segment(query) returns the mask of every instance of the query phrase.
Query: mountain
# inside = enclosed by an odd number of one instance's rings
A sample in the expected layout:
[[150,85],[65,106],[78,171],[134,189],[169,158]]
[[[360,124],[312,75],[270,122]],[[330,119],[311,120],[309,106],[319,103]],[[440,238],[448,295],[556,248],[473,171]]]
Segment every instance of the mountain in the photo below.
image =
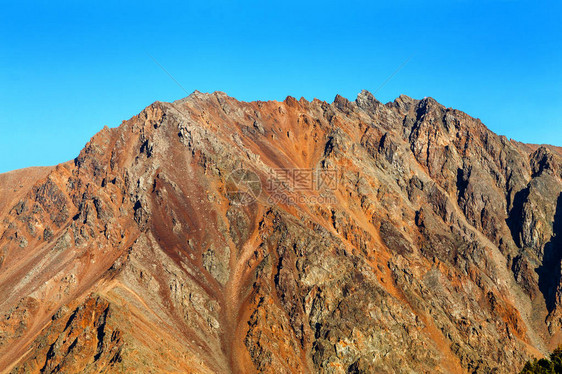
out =
[[75,160],[53,167],[23,169],[0,175],[0,373],[107,373],[112,372],[167,373],[511,373],[521,369],[526,360],[547,354],[561,342],[562,300],[562,151],[556,147],[521,144],[490,132],[480,121],[428,98],[417,100],[404,96],[384,105],[365,90],[352,102],[338,95],[332,103],[288,97],[285,101],[241,102],[222,93],[196,93],[173,103],[156,102],[115,129],[104,129],[92,138]]

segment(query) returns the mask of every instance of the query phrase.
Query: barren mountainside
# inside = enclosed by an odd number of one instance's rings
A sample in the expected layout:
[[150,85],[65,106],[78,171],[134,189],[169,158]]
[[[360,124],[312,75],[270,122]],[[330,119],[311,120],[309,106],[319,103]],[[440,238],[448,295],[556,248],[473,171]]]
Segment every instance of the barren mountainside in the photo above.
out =
[[156,102],[115,129],[106,128],[92,138],[75,160],[53,167],[23,169],[0,175],[0,372],[13,373],[498,373],[516,373],[530,357],[542,357],[562,342],[562,150],[556,147],[521,144],[490,132],[480,121],[428,98],[417,100],[404,96],[384,105],[365,90],[352,102],[338,95],[332,103],[288,97],[284,102],[241,102],[222,93],[196,93],[173,103]]

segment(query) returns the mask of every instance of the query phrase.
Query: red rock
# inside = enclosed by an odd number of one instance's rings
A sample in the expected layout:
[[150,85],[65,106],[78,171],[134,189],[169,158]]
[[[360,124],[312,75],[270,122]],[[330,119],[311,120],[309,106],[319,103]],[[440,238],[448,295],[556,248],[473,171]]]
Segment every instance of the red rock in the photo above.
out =
[[[403,96],[385,106],[364,90],[354,103],[338,95],[332,104],[289,97],[283,102],[240,102],[222,93],[197,93],[174,103],[156,102],[114,130],[106,128],[92,138],[75,160],[53,168],[31,168],[0,175],[0,372],[276,372],[516,372],[528,358],[543,354],[560,342],[562,279],[560,274],[561,200],[561,153],[557,147],[524,145],[493,134],[479,121],[428,98],[420,101]],[[337,186],[302,185],[309,170],[321,173],[337,172]],[[228,176],[238,168],[250,171],[242,182],[235,184]],[[243,200],[231,190],[232,185],[246,188]],[[277,182],[283,169],[291,171],[283,186]],[[300,185],[292,185],[294,175],[301,175]]]

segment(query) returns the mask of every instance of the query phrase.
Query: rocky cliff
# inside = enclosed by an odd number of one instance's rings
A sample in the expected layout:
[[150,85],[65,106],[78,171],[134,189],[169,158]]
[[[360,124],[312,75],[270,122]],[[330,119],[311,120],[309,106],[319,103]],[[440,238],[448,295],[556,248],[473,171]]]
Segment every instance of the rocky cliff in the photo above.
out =
[[384,105],[364,90],[353,103],[338,95],[332,104],[289,97],[283,102],[242,102],[218,92],[211,94],[196,93],[173,103],[156,102],[115,129],[106,128],[93,137],[75,160],[50,168],[31,168],[0,175],[0,373],[190,372],[195,373],[510,373],[519,370],[528,358],[542,356],[562,341],[562,151],[557,147],[525,145],[492,133],[478,120],[427,98],[418,101],[404,96]]

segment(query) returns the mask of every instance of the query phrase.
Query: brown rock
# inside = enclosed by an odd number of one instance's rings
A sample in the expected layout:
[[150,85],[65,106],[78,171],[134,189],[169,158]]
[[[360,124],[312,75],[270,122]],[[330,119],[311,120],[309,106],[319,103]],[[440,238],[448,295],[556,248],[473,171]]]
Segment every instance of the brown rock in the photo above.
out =
[[[93,137],[75,160],[54,168],[26,169],[0,175],[0,372],[180,372],[215,373],[285,372],[366,373],[376,372],[509,373],[518,371],[524,362],[559,343],[562,317],[561,232],[561,154],[556,147],[524,145],[493,134],[479,121],[428,98],[420,101],[404,96],[385,106],[364,90],[353,103],[339,95],[332,104],[288,98],[283,102],[240,102],[222,93],[195,93],[175,103],[156,102],[114,130],[106,128]],[[228,176],[241,169],[251,171],[260,183],[259,189],[242,184],[255,198],[245,202],[237,197]],[[336,170],[336,185],[295,184],[295,177],[311,170],[323,177]],[[279,184],[279,170],[286,170],[284,184]]]

